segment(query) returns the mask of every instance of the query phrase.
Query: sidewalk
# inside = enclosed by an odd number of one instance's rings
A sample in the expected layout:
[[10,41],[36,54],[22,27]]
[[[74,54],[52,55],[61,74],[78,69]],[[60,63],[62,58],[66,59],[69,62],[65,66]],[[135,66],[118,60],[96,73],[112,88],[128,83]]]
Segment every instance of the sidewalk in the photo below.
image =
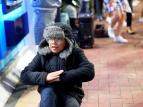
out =
[[[143,0],[138,6],[134,7],[134,14],[132,24],[133,30],[137,33],[133,35],[129,35],[126,31],[126,27],[123,27],[123,32],[122,34],[124,38],[128,39],[129,42],[126,44],[114,43],[112,38],[95,38],[95,43],[96,47],[91,49],[84,49],[84,51],[89,60],[94,64],[95,70],[95,77],[92,81],[84,83],[83,84],[83,88],[85,93],[85,97],[84,97],[82,102],[81,107],[143,107],[143,23],[139,23],[138,20],[140,16],[141,8],[143,5]],[[25,90],[21,97],[19,99],[15,107],[38,107],[39,105],[40,100],[40,96],[37,91],[37,86],[28,86],[27,90]],[[106,25],[105,27],[107,30],[108,24],[105,20],[97,23],[104,23]],[[95,25],[97,22],[95,20]]]

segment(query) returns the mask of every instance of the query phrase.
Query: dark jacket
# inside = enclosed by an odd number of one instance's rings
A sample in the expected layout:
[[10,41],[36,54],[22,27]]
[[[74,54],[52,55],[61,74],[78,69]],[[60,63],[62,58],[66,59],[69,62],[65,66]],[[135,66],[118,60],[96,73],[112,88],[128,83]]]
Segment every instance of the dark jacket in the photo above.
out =
[[[40,55],[39,52],[37,54],[30,64],[22,71],[20,79],[22,83],[30,85],[39,85],[38,90],[39,94],[43,88],[47,86],[53,86],[57,87],[59,91],[70,95],[76,98],[79,103],[81,103],[83,96],[84,98],[84,93],[82,89],[82,82],[86,82],[91,80],[93,79],[95,74],[94,72],[94,68],[93,64],[89,62],[84,53],[82,49],[78,47],[78,45],[74,42],[76,41],[72,41],[73,45],[72,49],[72,53],[65,59],[60,57],[60,55],[56,54],[55,54],[51,52],[45,55]],[[46,76],[48,73],[57,71],[60,70],[64,70],[64,74],[63,72],[60,76],[60,82],[54,82],[50,84],[49,83],[45,81]],[[66,34],[67,34],[66,30],[65,33]]]
[[62,0],[62,4],[63,2],[68,4],[72,4],[72,0]]
[[71,6],[72,4],[72,0],[62,0],[61,11],[63,11],[63,10],[66,6],[70,4]]

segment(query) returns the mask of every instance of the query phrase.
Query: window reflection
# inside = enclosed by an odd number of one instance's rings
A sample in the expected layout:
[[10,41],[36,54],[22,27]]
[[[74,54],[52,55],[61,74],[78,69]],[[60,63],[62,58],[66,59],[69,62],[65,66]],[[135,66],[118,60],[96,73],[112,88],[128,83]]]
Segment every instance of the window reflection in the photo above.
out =
[[23,1],[21,0],[6,0],[6,5],[8,6],[12,6],[17,4]]

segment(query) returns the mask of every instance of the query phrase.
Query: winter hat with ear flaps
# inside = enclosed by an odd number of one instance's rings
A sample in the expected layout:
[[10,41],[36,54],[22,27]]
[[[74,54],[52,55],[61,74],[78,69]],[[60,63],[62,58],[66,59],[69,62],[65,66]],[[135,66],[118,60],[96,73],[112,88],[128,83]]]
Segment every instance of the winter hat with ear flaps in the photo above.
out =
[[44,29],[44,31],[43,35],[44,39],[40,42],[38,49],[38,51],[40,55],[44,55],[48,54],[52,52],[49,47],[49,45],[46,40],[46,38],[53,38],[51,37],[62,38],[66,40],[66,41],[69,45],[69,47],[62,51],[59,55],[61,59],[66,59],[72,52],[73,47],[73,43],[72,40],[73,42],[72,35],[72,30],[70,26],[61,22],[57,22],[59,23],[55,23],[50,25]]

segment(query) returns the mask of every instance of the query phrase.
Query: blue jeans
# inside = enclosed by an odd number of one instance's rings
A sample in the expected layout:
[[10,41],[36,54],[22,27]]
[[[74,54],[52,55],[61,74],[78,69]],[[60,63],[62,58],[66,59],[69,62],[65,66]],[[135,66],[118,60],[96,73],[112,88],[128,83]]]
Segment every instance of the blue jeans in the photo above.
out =
[[50,86],[48,86],[44,88],[41,92],[41,96],[40,107],[79,107],[79,104],[77,100],[73,97],[69,95],[60,93],[57,88]]
[[44,39],[43,36],[43,32],[45,28],[46,27],[50,24],[53,24],[55,21],[56,16],[57,12],[57,9],[53,10],[41,10],[35,9],[34,12],[35,13],[34,16],[34,29],[35,43],[36,45],[40,45],[38,44]]

